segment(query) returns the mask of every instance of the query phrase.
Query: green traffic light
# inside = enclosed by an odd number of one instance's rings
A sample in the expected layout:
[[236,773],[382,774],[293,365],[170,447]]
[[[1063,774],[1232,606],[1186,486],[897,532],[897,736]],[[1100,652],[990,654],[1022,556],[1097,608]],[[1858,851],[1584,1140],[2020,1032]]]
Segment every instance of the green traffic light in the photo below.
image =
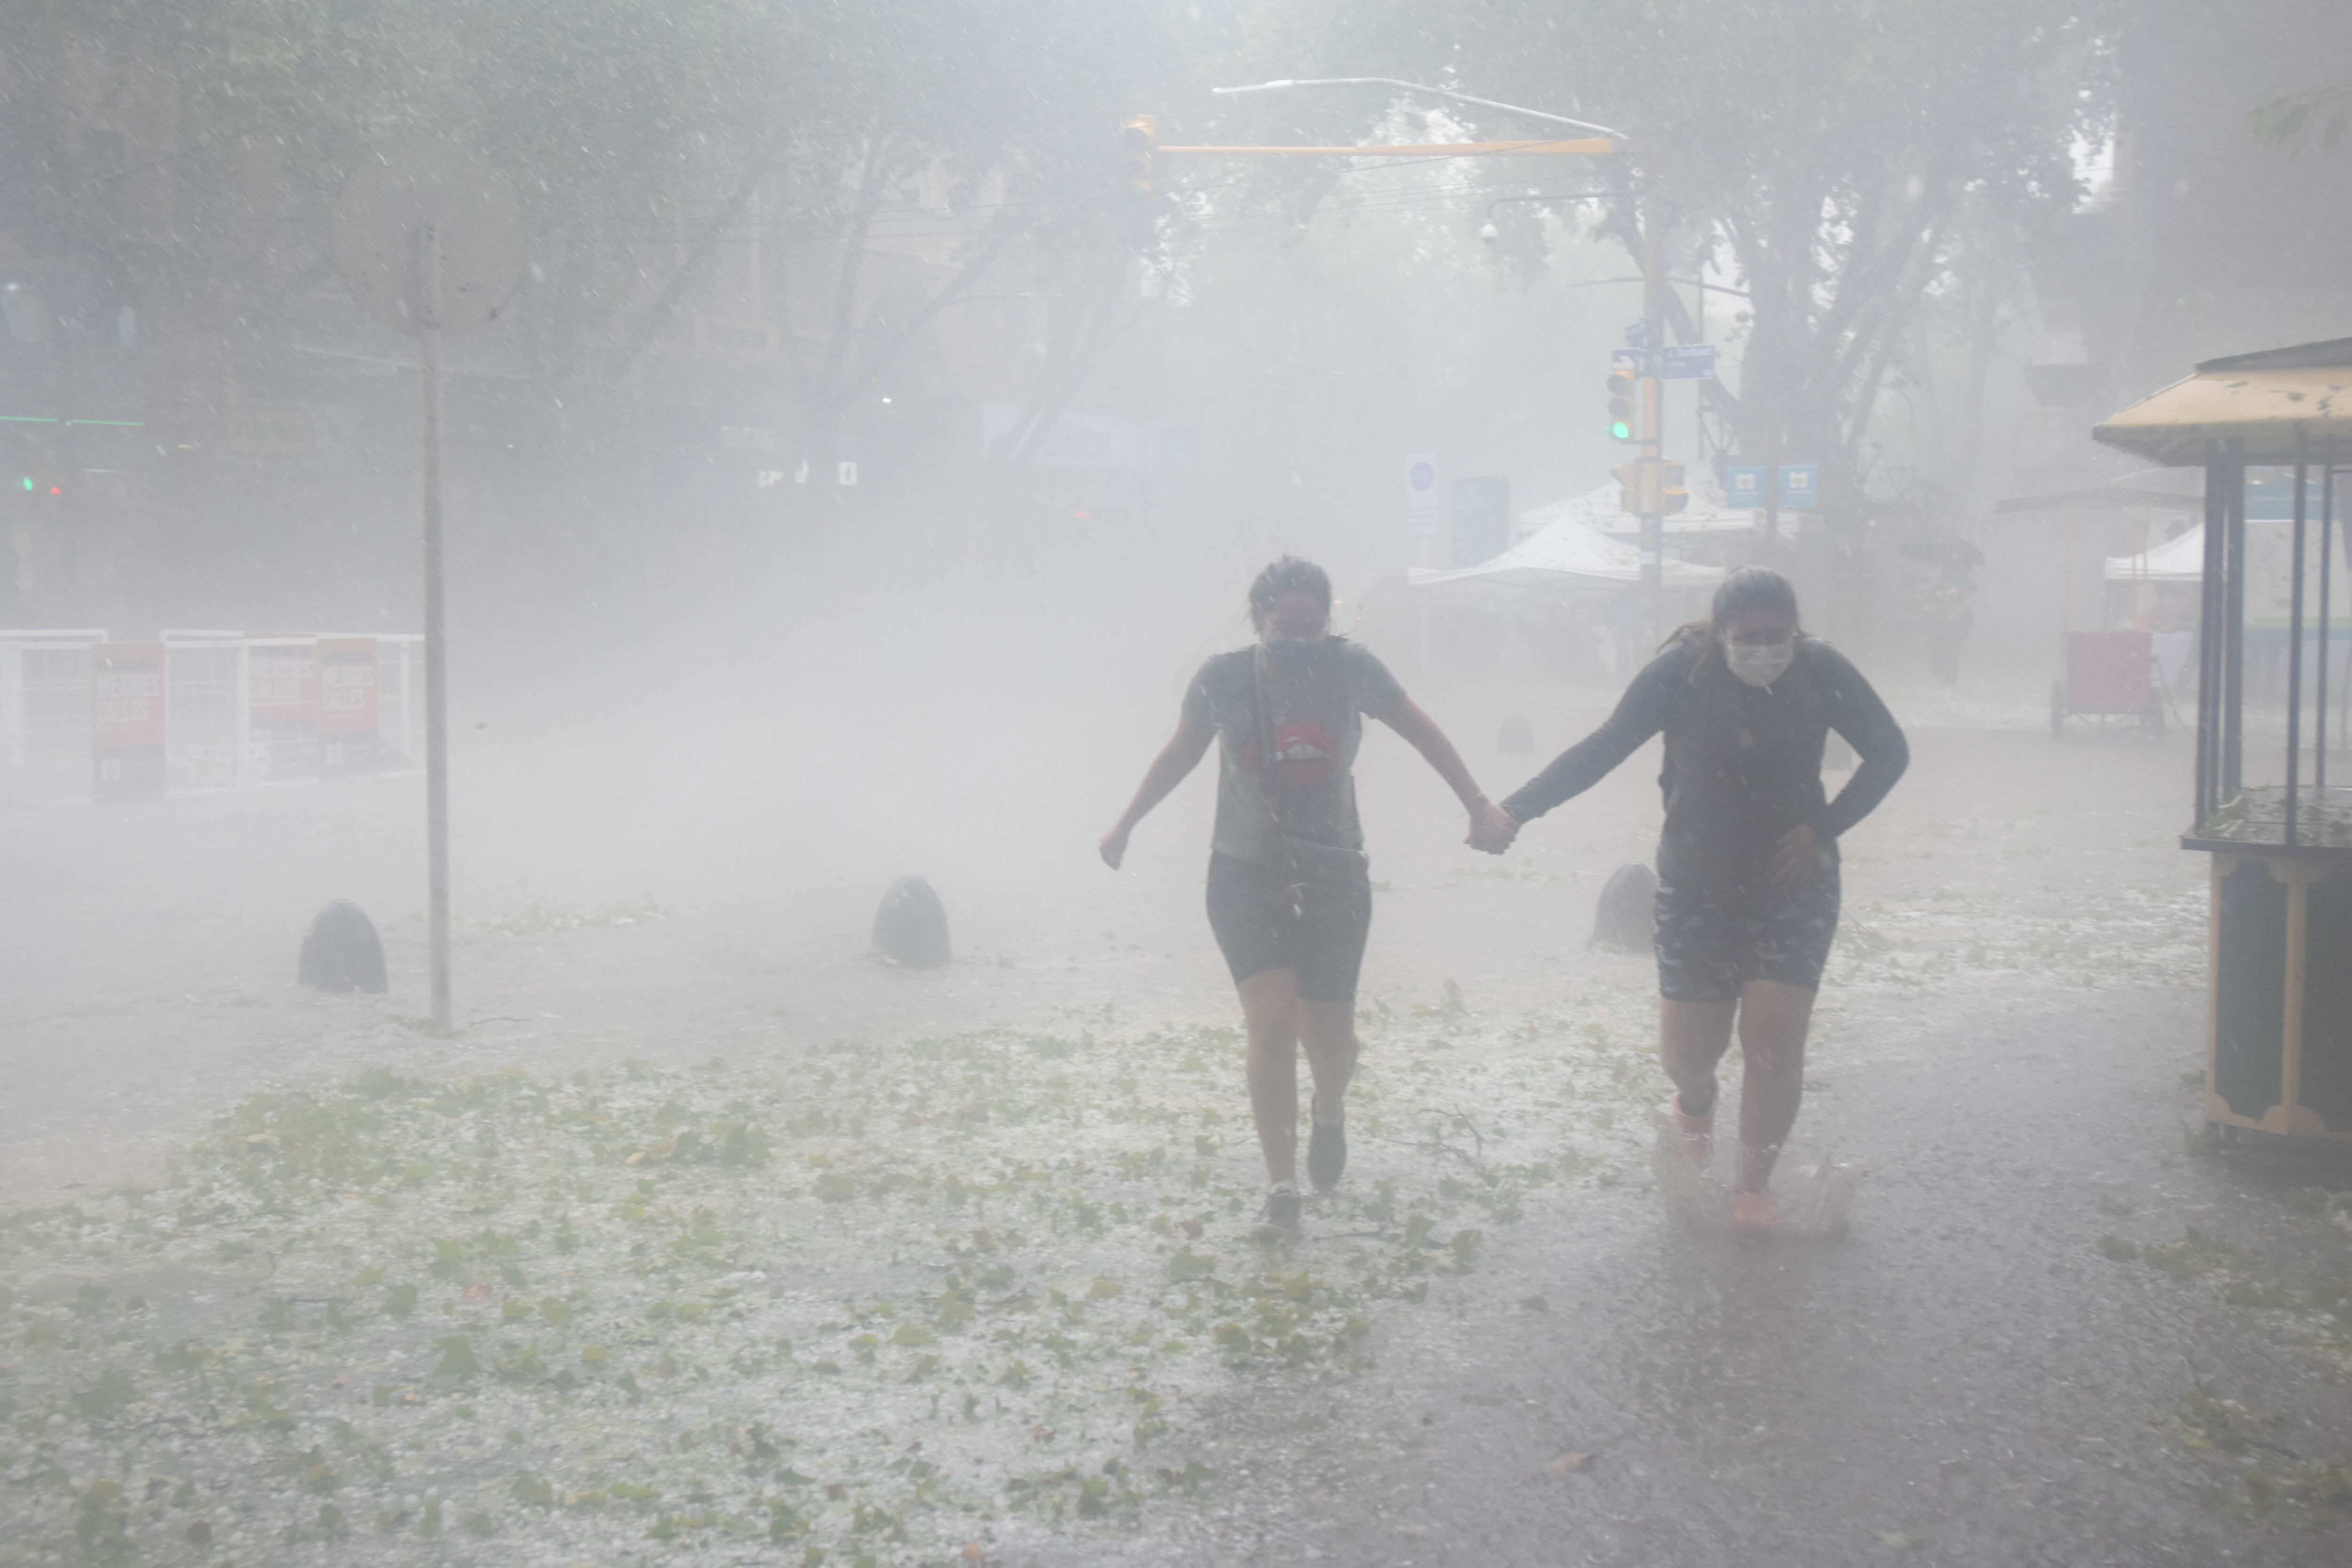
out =
[[1630,424],[1622,420],[1614,420],[1610,426],[1610,433],[1613,438],[1621,441],[1631,440],[1633,433]]
[[29,492],[35,489],[35,481],[31,477],[27,476],[22,478],[20,481],[22,489]]

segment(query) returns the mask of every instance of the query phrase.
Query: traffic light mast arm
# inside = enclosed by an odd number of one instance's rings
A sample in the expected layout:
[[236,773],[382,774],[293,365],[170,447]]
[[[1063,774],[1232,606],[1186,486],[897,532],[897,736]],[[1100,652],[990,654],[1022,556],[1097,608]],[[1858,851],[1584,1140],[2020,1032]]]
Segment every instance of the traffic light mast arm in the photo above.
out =
[[1604,155],[1622,150],[1619,143],[1604,137],[1576,140],[1357,145],[1161,145],[1157,152],[1169,155],[1207,154],[1248,155],[1279,154],[1429,157],[1517,155]]
[[1159,149],[1171,154],[1262,154],[1372,155],[1432,157],[1477,155],[1601,155],[1623,150],[1626,133],[1604,125],[1396,79],[1363,78],[1279,79],[1262,83],[1212,88],[1212,95],[1225,96],[1312,88],[1378,87],[1502,112],[1527,121],[1599,134],[1578,139],[1375,146],[1176,146]]
[[1454,91],[1395,79],[1377,78],[1280,79],[1256,84],[1212,88],[1213,96],[1232,96],[1257,92],[1308,88],[1379,86],[1500,111],[1528,120],[1597,132],[1618,141],[1627,140],[1625,133],[1603,125]]

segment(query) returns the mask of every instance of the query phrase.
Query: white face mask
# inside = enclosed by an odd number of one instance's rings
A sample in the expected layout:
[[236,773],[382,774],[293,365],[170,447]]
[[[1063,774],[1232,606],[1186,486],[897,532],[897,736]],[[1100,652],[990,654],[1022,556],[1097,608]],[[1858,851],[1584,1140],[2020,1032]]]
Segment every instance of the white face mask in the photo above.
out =
[[1793,659],[1795,638],[1769,644],[1726,644],[1727,667],[1738,679],[1753,687],[1767,688],[1787,670]]

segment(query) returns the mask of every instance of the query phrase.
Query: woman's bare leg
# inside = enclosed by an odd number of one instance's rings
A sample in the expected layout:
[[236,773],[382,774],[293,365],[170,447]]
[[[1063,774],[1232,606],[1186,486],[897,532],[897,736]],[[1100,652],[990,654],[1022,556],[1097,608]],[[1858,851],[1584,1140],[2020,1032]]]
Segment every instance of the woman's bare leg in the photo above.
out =
[[1686,1110],[1698,1106],[1711,1112],[1716,1068],[1729,1047],[1735,1015],[1734,1003],[1697,1003],[1661,999],[1660,1054],[1664,1070],[1675,1085]]
[[1799,1113],[1801,1100],[1803,1058],[1814,989],[1760,980],[1746,984],[1740,996],[1737,1021],[1744,1061],[1741,1097],[1741,1154],[1737,1191],[1762,1192],[1768,1185],[1775,1163]]
[[1255,1127],[1272,1184],[1296,1184],[1297,1111],[1297,1058],[1303,1005],[1297,994],[1296,972],[1286,968],[1261,972],[1241,982],[1237,987],[1244,1015],[1247,1035],[1246,1076]]
[[1300,1038],[1310,1068],[1316,1098],[1329,1110],[1336,1113],[1352,1077],[1360,1049],[1355,1031],[1355,1010],[1353,1002],[1301,1001],[1299,1006],[1301,1024]]

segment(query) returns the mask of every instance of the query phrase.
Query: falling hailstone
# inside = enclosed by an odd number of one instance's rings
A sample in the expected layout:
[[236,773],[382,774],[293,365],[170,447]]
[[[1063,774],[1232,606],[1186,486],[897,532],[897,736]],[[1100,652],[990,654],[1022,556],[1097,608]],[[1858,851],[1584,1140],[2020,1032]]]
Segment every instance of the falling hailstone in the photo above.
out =
[[[1655,1114],[1654,1167],[1658,1191],[1670,1215],[1697,1231],[1711,1233],[1732,1233],[1732,1196],[1727,1167],[1737,1157],[1736,1138],[1717,1138],[1712,1163],[1703,1167],[1694,1161],[1669,1112],[1663,1107]],[[1843,1236],[1847,1230],[1853,1199],[1861,1176],[1860,1168],[1826,1156],[1807,1157],[1785,1152],[1770,1184],[1782,1224],[1771,1234],[1799,1239],[1829,1239]],[[1718,1124],[1727,1128],[1737,1125],[1736,1107],[1725,1101],[1718,1108]]]

